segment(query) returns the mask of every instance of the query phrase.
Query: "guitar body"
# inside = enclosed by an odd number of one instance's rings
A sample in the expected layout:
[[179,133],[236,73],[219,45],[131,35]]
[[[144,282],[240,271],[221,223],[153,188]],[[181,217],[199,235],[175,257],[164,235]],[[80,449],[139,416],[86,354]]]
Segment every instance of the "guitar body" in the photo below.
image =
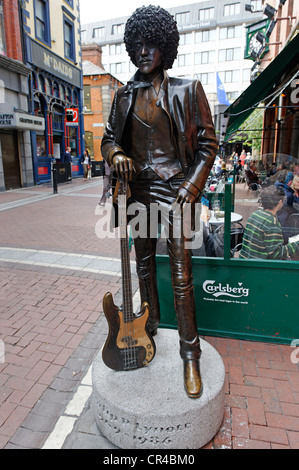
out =
[[129,321],[125,321],[123,311],[114,305],[112,293],[106,293],[103,299],[103,309],[108,323],[109,331],[102,353],[104,363],[110,368],[117,371],[124,371],[144,367],[154,358],[155,352],[155,344],[148,331],[147,326],[150,311],[148,303],[144,302],[140,313],[136,315]]

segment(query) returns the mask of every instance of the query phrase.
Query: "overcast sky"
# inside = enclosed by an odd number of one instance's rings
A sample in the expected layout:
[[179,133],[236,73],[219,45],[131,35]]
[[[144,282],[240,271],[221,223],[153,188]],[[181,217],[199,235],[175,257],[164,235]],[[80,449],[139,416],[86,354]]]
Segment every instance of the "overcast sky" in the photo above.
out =
[[154,5],[158,5],[164,8],[174,7],[182,5],[198,3],[205,0],[192,1],[194,0],[126,0],[87,0],[80,0],[81,18],[81,24],[85,24],[118,17],[129,15],[139,7],[150,4]]

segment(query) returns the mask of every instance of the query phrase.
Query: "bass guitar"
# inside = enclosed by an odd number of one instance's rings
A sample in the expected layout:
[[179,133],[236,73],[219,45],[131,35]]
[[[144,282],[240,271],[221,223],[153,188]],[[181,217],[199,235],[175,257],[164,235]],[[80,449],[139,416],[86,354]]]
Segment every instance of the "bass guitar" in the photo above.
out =
[[155,344],[148,330],[147,325],[150,312],[150,308],[148,302],[143,302],[140,313],[134,314],[133,307],[130,261],[127,228],[127,182],[119,181],[118,196],[118,207],[120,235],[123,303],[121,309],[114,305],[112,293],[106,293],[103,299],[103,310],[108,323],[109,331],[102,353],[103,360],[106,365],[113,370],[122,371],[134,369],[143,367],[149,364],[155,356]]

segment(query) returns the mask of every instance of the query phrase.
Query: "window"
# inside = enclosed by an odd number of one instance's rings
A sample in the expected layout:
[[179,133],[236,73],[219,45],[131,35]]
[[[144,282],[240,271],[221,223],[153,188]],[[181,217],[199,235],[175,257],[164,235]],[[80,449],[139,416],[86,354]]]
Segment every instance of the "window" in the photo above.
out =
[[197,31],[195,34],[195,42],[197,43],[215,41],[216,39],[216,30],[214,29],[210,29],[212,30],[207,30]]
[[45,86],[45,82],[44,78],[40,73],[38,76],[38,90],[42,92],[43,93],[44,93],[46,89]]
[[213,19],[214,17],[214,7],[210,7],[212,8],[201,9],[199,10],[199,14],[198,18],[200,21]]
[[94,154],[94,146],[93,137],[93,133],[89,131],[85,131],[85,146],[86,148],[89,152],[92,157]]
[[78,148],[77,150],[78,144],[78,129],[74,127],[70,127],[69,130],[69,145],[71,148],[71,153],[73,157],[77,158],[78,156]]
[[224,15],[225,17],[230,16],[232,16],[240,14],[240,3],[231,3],[233,4],[228,4],[224,5]]
[[251,73],[251,69],[243,69],[243,81],[250,81]]
[[175,18],[177,22],[178,26],[190,23],[190,12],[184,12],[180,13],[177,13],[175,17]]
[[69,7],[70,5],[72,9],[73,7],[73,0],[65,0],[66,2],[67,4],[68,2]]
[[192,33],[188,33],[184,34],[181,34],[180,37],[180,45],[187,45],[191,44],[192,40]]
[[6,55],[6,45],[5,36],[4,23],[3,4],[2,0],[0,0],[0,54],[5,55]]
[[49,78],[45,78],[45,87],[46,93],[47,95],[51,95],[53,94],[52,85],[52,84]]
[[211,72],[212,73],[203,73],[198,75],[198,77],[202,85],[207,85],[214,84],[215,82],[215,73]]
[[98,27],[93,29],[93,33],[92,37],[95,38],[102,38],[104,36],[105,32],[105,27]]
[[37,39],[49,46],[51,46],[50,31],[49,5],[48,0],[35,0],[34,4],[35,16],[35,35]]
[[124,62],[120,62],[118,63],[111,63],[110,66],[110,73],[116,75],[114,74],[119,74],[127,72],[126,71],[126,63]]
[[125,44],[123,43],[119,43],[117,44],[113,44],[109,46],[109,51],[110,55],[116,55],[120,54],[125,53]]
[[124,23],[120,23],[122,24],[116,24],[112,25],[112,29],[111,34],[114,35],[122,35],[124,32],[124,25],[125,27]]
[[227,92],[226,94],[228,99],[230,100],[234,100],[238,98],[239,94],[239,92],[237,91],[233,91],[231,92]]
[[250,3],[251,6],[253,10],[253,12],[262,10],[262,0],[251,0]]
[[203,64],[207,64],[214,63],[215,61],[215,51],[207,51],[203,52],[195,53],[195,65]]
[[178,56],[178,66],[181,67],[186,66],[190,66],[191,64],[191,54],[182,54]]
[[91,111],[91,89],[90,85],[85,85],[83,86],[84,100],[83,104],[84,108],[85,113],[86,112]]
[[70,60],[75,61],[76,56],[75,49],[75,42],[74,27],[74,23],[66,17],[64,17],[64,41],[65,57]]
[[240,78],[240,71],[238,70],[227,70],[229,71],[225,71],[219,72],[219,76],[222,82],[225,83],[239,82]]
[[220,28],[220,33],[219,38],[221,39],[225,39],[238,38],[242,36],[242,26],[232,26],[228,27]]
[[61,83],[59,86],[60,92],[60,96],[61,100],[65,100],[65,89],[63,85]]
[[241,48],[230,48],[228,49],[220,49],[219,52],[219,62],[223,62],[236,60],[240,60],[241,56]]

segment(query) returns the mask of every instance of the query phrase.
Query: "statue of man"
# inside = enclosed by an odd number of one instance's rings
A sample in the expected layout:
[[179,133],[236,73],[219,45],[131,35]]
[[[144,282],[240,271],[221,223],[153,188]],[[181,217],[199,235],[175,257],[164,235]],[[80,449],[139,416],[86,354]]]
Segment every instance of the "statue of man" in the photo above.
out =
[[149,303],[151,311],[148,326],[151,334],[156,335],[160,319],[160,314],[156,275],[155,257],[157,240],[150,232],[150,204],[158,204],[167,209],[169,229],[167,241],[180,343],[180,354],[184,364],[184,384],[187,395],[192,398],[200,397],[202,390],[199,362],[201,352],[197,329],[191,258],[191,250],[186,247],[187,238],[184,233],[178,236],[174,227],[178,217],[182,218],[182,210],[177,217],[175,208],[182,208],[189,204],[193,206],[199,200],[214,161],[217,149],[217,144],[209,106],[200,81],[169,77],[166,70],[171,68],[177,55],[179,36],[176,21],[165,9],[150,5],[136,10],[126,23],[124,38],[126,49],[133,63],[138,69],[132,80],[116,92],[102,142],[102,155],[109,165],[113,165],[118,178],[123,179],[129,182],[131,193],[131,200],[143,207],[147,215],[147,233],[145,237],[138,236],[134,238],[137,270],[139,281],[141,301]]

